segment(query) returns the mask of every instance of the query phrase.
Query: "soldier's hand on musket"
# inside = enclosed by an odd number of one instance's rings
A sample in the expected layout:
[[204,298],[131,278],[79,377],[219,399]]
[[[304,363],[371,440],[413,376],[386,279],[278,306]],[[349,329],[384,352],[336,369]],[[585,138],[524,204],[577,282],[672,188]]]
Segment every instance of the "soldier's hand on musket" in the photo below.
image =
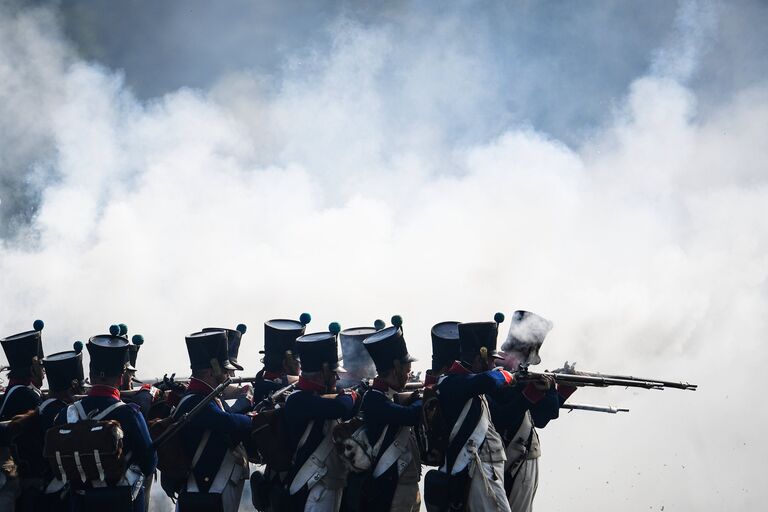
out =
[[537,390],[542,391],[546,391],[553,388],[555,383],[554,377],[547,375],[543,375],[539,375],[537,379],[531,381],[533,385]]

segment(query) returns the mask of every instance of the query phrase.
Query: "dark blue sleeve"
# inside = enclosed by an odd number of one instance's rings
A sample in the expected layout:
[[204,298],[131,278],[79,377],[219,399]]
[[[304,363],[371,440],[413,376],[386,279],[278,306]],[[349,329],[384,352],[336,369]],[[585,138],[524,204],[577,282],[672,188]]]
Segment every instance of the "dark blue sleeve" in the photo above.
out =
[[306,392],[292,394],[289,398],[293,415],[303,421],[315,420],[342,419],[350,419],[354,412],[354,401],[351,395],[345,394],[338,395],[334,398],[327,398]]
[[524,398],[521,392],[520,385],[499,390],[495,393],[488,395],[488,399],[491,416],[492,421],[497,430],[508,429],[517,429],[521,423],[526,412],[531,404],[528,400]]
[[536,403],[530,405],[531,416],[534,424],[537,428],[544,428],[550,420],[558,418],[561,402],[561,397],[555,389],[547,390],[543,399]]
[[281,383],[263,379],[257,379],[253,384],[253,391],[254,401],[258,403],[266,398],[275,391],[284,387]]
[[14,391],[7,400],[3,412],[3,419],[7,420],[12,419],[13,416],[24,413],[35,408],[40,405],[41,399],[39,395],[29,388],[23,385]]
[[131,407],[120,407],[120,416],[115,415],[124,430],[126,438],[130,441],[131,459],[130,463],[138,465],[144,475],[148,476],[154,473],[157,463],[157,456],[156,452],[152,447],[152,442],[145,419],[140,413]]
[[[228,435],[235,439],[243,439],[250,435],[252,422],[251,417],[243,414],[225,412],[218,407],[212,400],[206,406],[195,418],[195,426],[202,429],[209,429],[215,432]],[[188,410],[194,406],[191,404]]]
[[380,398],[369,395],[363,401],[362,409],[366,423],[368,421],[379,424],[388,424],[395,425],[414,426],[419,423],[421,416],[422,401],[418,400],[411,405],[407,406],[396,404],[382,397]]
[[124,401],[129,404],[134,404],[138,406],[140,412],[145,419],[149,412],[149,410],[152,404],[153,398],[149,390],[144,389],[137,392],[130,398],[126,397]]

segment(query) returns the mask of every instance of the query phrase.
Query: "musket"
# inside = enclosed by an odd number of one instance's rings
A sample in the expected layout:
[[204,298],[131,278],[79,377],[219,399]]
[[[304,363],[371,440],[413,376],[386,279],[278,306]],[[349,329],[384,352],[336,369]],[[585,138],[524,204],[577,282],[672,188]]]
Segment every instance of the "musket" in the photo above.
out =
[[166,430],[153,441],[152,445],[152,449],[156,450],[160,446],[176,433],[193,418],[198,414],[230,384],[230,379],[228,378],[214,389],[202,400],[191,409],[185,413],[177,420],[169,425]]
[[668,381],[657,379],[648,379],[630,376],[605,374],[597,372],[581,372],[581,374],[589,376],[635,381],[650,381],[655,383],[664,388],[672,388],[684,390],[690,390],[694,391],[697,390],[697,385],[686,382],[679,381],[681,382]]
[[253,410],[258,411],[267,406],[274,405],[278,398],[283,395],[291,392],[296,386],[298,382],[293,382],[282,388],[276,390],[253,407]]
[[614,414],[621,412],[629,412],[629,409],[625,408],[620,408],[609,406],[601,406],[585,404],[573,404],[565,403],[560,406],[561,409],[567,409],[571,411],[575,410],[579,410],[599,412]]
[[628,379],[612,378],[603,376],[559,373],[548,372],[538,373],[529,371],[527,365],[520,365],[518,371],[514,374],[517,382],[524,382],[536,380],[540,380],[546,376],[552,377],[556,383],[571,386],[585,386],[602,387],[615,386],[662,390],[664,389],[663,385],[655,381],[636,380]]

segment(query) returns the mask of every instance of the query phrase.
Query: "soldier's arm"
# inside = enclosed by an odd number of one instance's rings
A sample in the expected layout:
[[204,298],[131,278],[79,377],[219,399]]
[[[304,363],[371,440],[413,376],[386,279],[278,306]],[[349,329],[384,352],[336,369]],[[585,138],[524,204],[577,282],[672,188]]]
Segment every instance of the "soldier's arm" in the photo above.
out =
[[236,439],[243,439],[250,435],[252,422],[252,418],[244,414],[226,412],[221,410],[214,402],[210,402],[202,413],[197,416],[194,421],[196,426],[229,435]]
[[18,414],[26,412],[39,406],[41,402],[41,397],[32,390],[26,387],[22,387],[14,392],[10,397],[9,402],[5,407],[6,411],[16,411],[12,414]]
[[148,476],[154,473],[157,463],[157,456],[156,452],[152,447],[152,442],[146,422],[140,412],[137,411],[131,407],[122,407],[122,418],[120,418],[120,422],[127,438],[131,439],[132,454],[131,463],[137,465],[141,470],[144,475]]
[[357,399],[357,394],[353,392],[340,394],[333,398],[327,398],[315,395],[307,394],[303,398],[301,406],[306,417],[312,419],[320,419],[324,420],[331,419],[348,419],[354,412],[354,406]]
[[499,369],[495,369],[488,371],[475,374],[467,375],[464,380],[465,385],[467,390],[471,396],[479,396],[485,394],[492,394],[497,390],[512,383],[513,379],[512,373]]
[[498,428],[508,428],[517,429],[521,423],[525,413],[529,409],[530,403],[522,396],[522,386],[518,385],[511,388],[506,388],[499,391],[488,396],[489,405],[493,424]]
[[418,424],[421,418],[421,413],[422,401],[418,400],[408,406],[396,404],[387,400],[369,400],[374,397],[370,396],[364,400],[363,407],[365,419],[375,423],[410,426],[414,426]]
[[558,418],[560,406],[559,395],[555,389],[550,389],[543,393],[543,396],[530,406],[531,417],[536,428],[543,428],[548,424],[550,420]]

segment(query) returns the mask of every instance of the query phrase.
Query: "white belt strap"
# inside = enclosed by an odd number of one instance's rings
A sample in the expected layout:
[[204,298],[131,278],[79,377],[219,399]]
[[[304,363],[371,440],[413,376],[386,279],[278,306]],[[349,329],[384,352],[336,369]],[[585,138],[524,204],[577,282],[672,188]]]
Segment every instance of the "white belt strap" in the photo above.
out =
[[[122,406],[126,405],[123,401],[118,401],[105,409],[93,417],[94,420],[101,421],[109,414],[114,410]],[[82,405],[80,405],[80,409],[82,410]],[[77,403],[80,404],[80,402]]]
[[67,482],[67,476],[65,471],[63,465],[61,457],[61,452],[57,450],[55,453],[56,457],[56,459],[59,471],[63,483],[66,484]]
[[74,451],[74,459],[82,482],[86,482],[86,475],[81,463],[80,457],[78,451]]
[[[456,474],[465,469],[485,439],[490,425],[490,414],[485,396],[480,396],[481,412],[480,418],[474,429],[459,453],[451,469],[451,474]],[[473,399],[469,399],[461,414],[450,435],[449,442],[453,441],[458,432],[465,420]],[[447,473],[447,461],[439,470]]]
[[2,417],[3,412],[8,401],[10,397],[18,388],[22,387],[21,385],[17,385],[6,391],[2,406],[0,406],[0,417]]
[[[304,463],[297,473],[290,485],[289,490],[290,494],[294,495],[306,484],[308,488],[312,488],[327,473],[326,461],[333,449],[334,445],[330,431],[332,429],[324,429],[324,437],[318,446]],[[302,441],[306,441],[313,422],[310,422],[305,433],[302,437]],[[299,447],[303,446],[302,442]]]
[[99,475],[99,480],[103,482],[104,480],[105,482],[105,474],[101,461],[99,450],[94,450],[94,458],[95,462]]
[[411,427],[407,426],[402,426],[395,438],[382,455],[374,469],[373,477],[377,478],[385,472],[396,462],[398,462],[398,473],[400,476],[412,459],[409,442],[411,434]]
[[57,399],[55,398],[50,398],[42,402],[38,408],[38,412],[39,414],[43,414],[44,410],[52,403],[57,401]]
[[[191,467],[194,469],[200,458],[206,446],[211,434],[211,430],[206,430],[203,435],[193,457],[191,463]],[[194,471],[190,471],[189,476],[187,482],[187,490],[190,492],[200,492],[198,487],[194,475]]]

